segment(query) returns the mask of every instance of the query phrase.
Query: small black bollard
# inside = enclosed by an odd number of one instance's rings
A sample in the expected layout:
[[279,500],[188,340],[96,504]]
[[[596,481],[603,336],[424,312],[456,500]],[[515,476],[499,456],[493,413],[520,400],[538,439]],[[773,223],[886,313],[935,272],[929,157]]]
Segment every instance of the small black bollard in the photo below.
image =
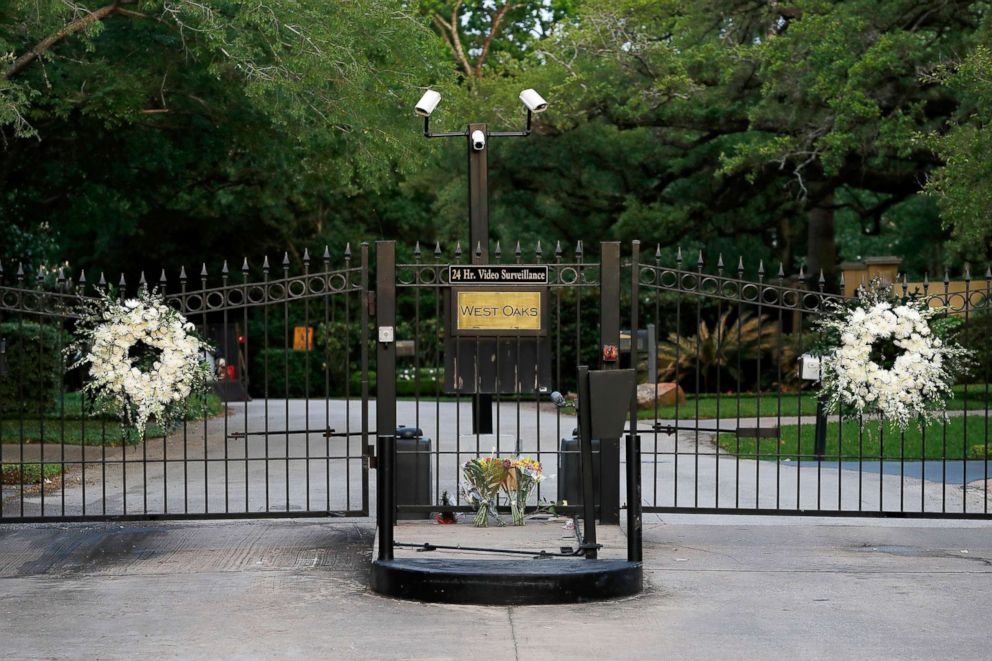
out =
[[821,460],[824,458],[826,446],[827,420],[827,402],[825,397],[822,395],[817,399],[814,451],[817,460]]

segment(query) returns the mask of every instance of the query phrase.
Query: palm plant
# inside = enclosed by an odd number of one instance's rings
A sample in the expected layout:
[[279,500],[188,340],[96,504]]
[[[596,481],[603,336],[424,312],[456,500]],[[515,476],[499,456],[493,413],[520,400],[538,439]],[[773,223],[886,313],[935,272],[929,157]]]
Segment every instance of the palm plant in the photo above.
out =
[[718,372],[727,373],[740,386],[744,378],[744,369],[763,354],[781,349],[770,364],[777,365],[779,361],[788,362],[787,353],[792,353],[791,344],[780,340],[780,324],[772,322],[764,315],[756,316],[745,312],[734,318],[731,309],[722,314],[712,327],[704,320],[700,320],[696,335],[687,337],[673,332],[659,345],[658,354],[659,378],[680,381],[695,376],[698,370],[701,390],[708,390]]

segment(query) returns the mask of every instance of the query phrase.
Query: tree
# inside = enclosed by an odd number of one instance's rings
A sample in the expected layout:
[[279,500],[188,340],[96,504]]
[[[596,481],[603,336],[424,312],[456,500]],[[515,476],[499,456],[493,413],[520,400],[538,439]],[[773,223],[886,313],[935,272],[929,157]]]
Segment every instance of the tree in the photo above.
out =
[[[808,268],[830,272],[835,262],[834,225],[838,210],[855,217],[870,233],[916,195],[940,160],[918,137],[944,126],[960,102],[954,88],[920,80],[953,53],[969,52],[989,19],[989,2],[964,0],[935,3],[919,0],[823,2],[819,0],[762,3],[717,1],[591,0],[583,5],[576,22],[542,45],[541,56],[547,65],[532,73],[556,102],[548,130],[557,141],[576,131],[628,133],[628,150],[613,161],[574,151],[569,159],[613,173],[597,202],[611,201],[614,237],[657,238],[663,243],[745,233],[758,235],[787,265],[805,255]],[[580,200],[597,192],[582,180],[569,199]],[[524,187],[535,171],[516,170]],[[599,150],[600,141],[586,140],[584,144]]]
[[70,258],[76,266],[118,265],[130,271],[143,265],[151,255],[175,263],[226,255],[288,248],[302,252],[304,242],[335,236],[335,227],[360,236],[367,225],[330,213],[332,208],[357,192],[390,185],[400,171],[421,159],[416,133],[407,129],[408,106],[418,87],[444,75],[436,66],[436,40],[422,20],[392,4],[364,0],[345,3],[134,1],[108,4],[7,2],[0,26],[0,52],[8,53],[0,86],[0,127],[5,138],[0,167],[6,185],[0,201],[4,230],[36,238],[23,244],[58,246],[59,258]]

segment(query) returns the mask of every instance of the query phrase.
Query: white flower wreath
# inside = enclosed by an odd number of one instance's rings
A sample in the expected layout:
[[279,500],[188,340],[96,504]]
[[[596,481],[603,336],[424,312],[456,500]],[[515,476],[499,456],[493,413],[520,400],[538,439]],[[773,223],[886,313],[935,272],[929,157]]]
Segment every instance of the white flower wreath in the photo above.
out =
[[85,317],[79,331],[77,348],[82,349],[83,355],[74,366],[89,366],[89,380],[83,389],[95,396],[99,409],[118,413],[124,424],[133,426],[140,438],[149,420],[154,420],[165,425],[171,424],[189,396],[202,389],[210,373],[203,356],[208,347],[194,332],[194,326],[154,294],[142,293],[138,298],[119,301],[105,299],[102,306]]
[[895,305],[886,299],[890,290],[876,287],[861,294],[859,307],[839,311],[835,317],[821,321],[821,329],[835,331],[840,343],[823,359],[822,386],[828,395],[832,410],[840,410],[860,416],[878,414],[905,430],[912,420],[933,420],[941,415],[955,375],[963,370],[968,351],[954,343],[946,343],[934,335],[929,320],[943,311],[931,308],[923,301],[911,300]]

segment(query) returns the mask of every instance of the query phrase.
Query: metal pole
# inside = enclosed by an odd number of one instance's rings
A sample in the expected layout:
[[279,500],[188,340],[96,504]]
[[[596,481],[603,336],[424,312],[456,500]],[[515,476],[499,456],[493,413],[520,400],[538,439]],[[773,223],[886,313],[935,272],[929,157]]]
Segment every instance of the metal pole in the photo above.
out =
[[377,440],[377,522],[379,529],[379,560],[393,559],[393,526],[395,522],[395,499],[393,465],[395,446],[394,431],[396,427],[396,387],[395,322],[396,311],[395,282],[395,241],[378,241],[376,245],[376,322],[378,335],[376,344],[377,366],[377,385],[376,428],[379,432]]
[[[584,512],[584,524],[583,546],[587,559],[596,559],[598,554],[596,534],[595,499],[593,485],[593,460],[591,430],[591,410],[590,401],[589,370],[587,366],[579,366],[578,371],[578,397],[579,433],[582,481],[582,492]],[[601,439],[601,452],[603,447]]]
[[[488,126],[484,123],[473,123],[468,125],[467,136],[468,168],[469,230],[470,252],[473,264],[488,264],[489,250],[488,164]],[[493,398],[491,394],[477,394],[473,396],[472,415],[472,434],[491,434],[493,430]],[[471,135],[476,131],[480,131],[487,137],[487,142],[482,149],[474,149]]]
[[640,436],[636,434],[627,434],[626,439],[627,498],[627,529],[628,561],[642,561],[642,528],[641,463]]
[[489,247],[488,167],[488,143],[481,149],[474,149],[471,135],[476,131],[481,131],[488,138],[488,126],[484,123],[473,123],[468,125],[467,149],[468,153],[468,187],[470,224],[469,229],[470,251],[473,263],[482,264],[488,263]]
[[[602,348],[602,360],[601,365],[603,369],[617,369],[619,365],[620,321],[620,242],[601,242],[601,277],[600,290],[601,296],[600,333]],[[600,490],[601,494],[600,507],[600,521],[605,524],[619,524],[619,492],[620,470],[619,438],[600,438]]]
[[[630,402],[629,423],[630,432],[626,437],[626,488],[627,510],[627,546],[629,561],[641,561],[642,557],[641,465],[640,448],[640,437],[637,433],[638,411],[636,387]],[[638,346],[639,314],[639,272],[640,242],[635,240],[632,244],[631,263],[631,365],[636,371],[639,357]],[[654,325],[649,324],[647,333],[648,337],[648,375],[652,374],[650,361],[652,356],[650,347],[653,342]]]
[[379,435],[377,439],[377,518],[379,537],[378,559],[382,561],[394,559],[394,527],[396,518],[394,481],[395,435]]
[[818,460],[822,460],[825,454],[826,445],[827,423],[827,405],[826,398],[822,395],[817,398],[814,450],[814,454]]

